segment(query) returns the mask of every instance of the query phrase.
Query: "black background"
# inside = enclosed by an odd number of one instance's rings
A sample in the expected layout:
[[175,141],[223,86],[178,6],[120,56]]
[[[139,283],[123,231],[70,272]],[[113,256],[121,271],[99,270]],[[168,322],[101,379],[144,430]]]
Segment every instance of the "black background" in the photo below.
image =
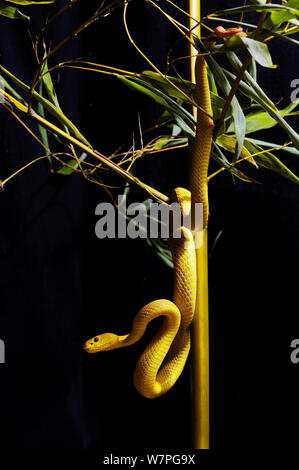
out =
[[[0,198],[0,263],[0,337],[6,344],[6,365],[0,365],[0,448],[69,448],[84,449],[135,448],[190,448],[190,411],[188,366],[175,387],[158,400],[146,400],[135,391],[132,381],[132,373],[138,357],[158,326],[152,324],[141,343],[129,348],[91,357],[81,349],[86,339],[101,332],[110,331],[122,334],[129,332],[133,317],[140,307],[151,300],[172,297],[172,273],[142,240],[98,240],[94,233],[96,204],[107,199],[106,193],[76,175],[71,177],[51,176],[46,165],[39,162],[8,183]],[[210,183],[210,218],[209,233],[211,245],[219,231],[223,233],[211,255],[209,268],[211,352],[211,446],[214,450],[287,446],[291,449],[296,448],[299,436],[298,380],[299,366],[290,363],[290,342],[299,335],[297,300],[298,276],[298,186],[263,169],[256,172],[248,167],[248,172],[263,184],[253,185],[233,180],[224,172]],[[138,111],[144,130],[151,125],[160,112],[159,107],[127,89],[115,79],[87,72],[65,70],[54,76],[60,101],[65,111],[97,149],[108,154],[124,141],[130,145],[133,132],[138,133]],[[92,61],[137,71],[149,68],[127,42],[119,11],[92,26],[62,49],[52,61],[56,63],[65,58],[85,57]],[[161,69],[165,66],[165,55],[177,37],[174,29],[144,2],[135,2],[128,10],[128,21],[135,38]],[[0,175],[3,179],[32,159],[42,154],[39,145],[3,108],[0,114]],[[33,77],[34,61],[26,22],[13,22],[1,17],[0,32],[1,63],[29,84]],[[140,179],[169,194],[173,187],[188,185],[188,165],[185,151],[149,157],[135,166]],[[283,107],[290,103],[290,82],[299,75],[296,49],[276,40],[271,47],[273,61],[280,65],[276,71],[259,68],[259,76],[266,92]],[[46,39],[48,44],[55,44],[85,19],[98,5],[97,1],[80,2],[48,29]],[[50,8],[30,8],[32,34],[38,31]],[[275,142],[284,141],[287,137],[276,127],[263,135]],[[298,174],[298,160],[294,156],[283,159]],[[147,195],[135,190],[131,195],[141,202]],[[216,0],[212,9],[228,7],[227,2]]]

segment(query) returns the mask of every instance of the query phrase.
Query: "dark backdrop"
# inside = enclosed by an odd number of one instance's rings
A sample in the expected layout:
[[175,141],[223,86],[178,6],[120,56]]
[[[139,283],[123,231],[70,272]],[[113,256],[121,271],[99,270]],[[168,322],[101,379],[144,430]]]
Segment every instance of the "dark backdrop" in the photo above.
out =
[[[0,196],[1,221],[0,232],[0,337],[6,344],[6,365],[0,364],[0,448],[174,448],[190,447],[190,411],[188,366],[174,388],[163,397],[152,401],[139,396],[133,387],[132,374],[138,357],[158,325],[151,325],[144,339],[132,348],[89,357],[82,349],[84,340],[103,331],[129,332],[134,315],[147,301],[172,296],[172,273],[142,240],[98,240],[94,233],[96,204],[107,199],[104,192],[76,175],[68,178],[50,175],[47,166],[43,163],[34,165],[14,179]],[[295,448],[299,435],[296,423],[299,416],[297,395],[299,366],[290,363],[290,341],[299,335],[297,303],[298,269],[298,186],[260,168],[255,176],[262,184],[252,185],[233,180],[224,172],[210,183],[211,214],[209,231],[211,246],[219,230],[223,233],[211,255],[209,268],[211,351],[211,445],[214,450],[287,446]],[[124,140],[130,145],[133,131],[138,133],[138,111],[145,130],[161,112],[158,107],[130,91],[114,79],[91,73],[67,70],[54,75],[60,101],[64,109],[96,148],[109,154]],[[91,60],[138,71],[148,68],[128,44],[118,12],[92,26],[60,51],[52,63],[67,58],[85,57]],[[134,36],[162,70],[165,64],[165,55],[176,38],[174,30],[142,1],[129,8],[128,19]],[[0,174],[3,179],[34,157],[41,155],[40,146],[3,108],[0,114]],[[1,63],[28,83],[32,80],[34,63],[27,23],[15,22],[2,18],[0,28]],[[187,185],[187,160],[185,152],[151,157],[135,166],[141,179],[168,193],[178,185]],[[258,70],[265,90],[283,107],[290,102],[290,82],[299,74],[296,50],[276,41],[272,59],[281,66],[276,71]],[[87,5],[81,2],[58,20],[47,32],[47,44],[55,44],[92,12],[98,2],[92,1]],[[31,32],[36,34],[50,8],[29,9],[32,17]],[[276,128],[266,135],[275,143],[286,137]],[[284,160],[298,174],[298,161],[293,157]],[[213,8],[226,7],[228,2],[217,0]],[[132,195],[141,202],[146,195],[136,191]]]

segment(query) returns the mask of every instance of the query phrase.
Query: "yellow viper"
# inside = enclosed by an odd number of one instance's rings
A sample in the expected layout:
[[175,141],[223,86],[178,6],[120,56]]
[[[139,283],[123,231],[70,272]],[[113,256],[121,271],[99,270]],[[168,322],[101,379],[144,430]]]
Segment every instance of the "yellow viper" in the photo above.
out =
[[[144,396],[148,398],[155,398],[164,394],[174,385],[183,370],[190,348],[190,324],[194,314],[196,298],[196,258],[194,241],[192,232],[182,225],[179,229],[181,237],[175,238],[171,236],[168,241],[172,253],[174,268],[174,287],[173,302],[163,299],[153,301],[141,308],[134,319],[131,333],[121,336],[111,333],[104,333],[86,341],[83,348],[89,353],[106,351],[131,345],[138,341],[143,335],[149,322],[160,316],[165,316],[164,321],[155,336],[146,347],[136,366],[134,374],[134,384],[137,390]],[[191,169],[191,194],[188,190],[181,188],[174,189],[171,198],[179,203],[182,215],[189,213],[193,204],[199,202],[203,203],[203,225],[206,226],[208,215],[207,173],[211,147],[213,128],[213,120],[205,113],[212,114],[208,81],[207,76],[206,63],[203,57],[199,56],[196,63],[196,76],[198,103],[206,112],[198,110],[197,127]]]

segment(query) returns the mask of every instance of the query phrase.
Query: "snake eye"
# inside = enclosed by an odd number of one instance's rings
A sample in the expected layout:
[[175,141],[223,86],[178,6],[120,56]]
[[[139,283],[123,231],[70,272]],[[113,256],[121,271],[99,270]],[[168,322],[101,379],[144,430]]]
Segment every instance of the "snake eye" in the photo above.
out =
[[99,341],[98,337],[95,337],[94,340],[94,342],[98,342]]

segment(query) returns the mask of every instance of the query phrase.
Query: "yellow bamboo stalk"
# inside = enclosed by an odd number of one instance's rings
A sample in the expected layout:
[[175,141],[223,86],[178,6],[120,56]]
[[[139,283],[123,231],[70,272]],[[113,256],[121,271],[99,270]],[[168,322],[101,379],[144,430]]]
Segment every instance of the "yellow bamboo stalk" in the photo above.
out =
[[[191,385],[192,407],[192,427],[193,447],[196,449],[209,449],[209,320],[208,297],[208,238],[207,227],[200,232],[195,234],[196,246],[197,280],[197,290],[196,305],[194,317],[191,327]],[[189,0],[190,28],[199,37],[201,36],[199,23],[201,18],[200,5],[200,0]],[[191,45],[190,54],[191,81],[195,82],[195,63],[197,51]],[[192,113],[196,114],[196,109],[194,108]]]
[[196,305],[194,317],[191,326],[191,386],[192,408],[192,431],[193,447],[196,449],[209,449],[209,323],[208,288],[208,233],[206,227],[202,232],[196,234],[196,238],[201,238],[200,243],[200,247],[196,249],[197,277],[197,282]]
[[[201,36],[201,31],[199,23],[201,16],[201,5],[200,0],[189,0],[189,5],[190,23],[189,21],[190,30],[200,38]],[[190,50],[190,63],[191,81],[195,83],[195,63],[196,59],[197,51],[191,43]],[[196,109],[194,106],[193,112],[195,116]]]

